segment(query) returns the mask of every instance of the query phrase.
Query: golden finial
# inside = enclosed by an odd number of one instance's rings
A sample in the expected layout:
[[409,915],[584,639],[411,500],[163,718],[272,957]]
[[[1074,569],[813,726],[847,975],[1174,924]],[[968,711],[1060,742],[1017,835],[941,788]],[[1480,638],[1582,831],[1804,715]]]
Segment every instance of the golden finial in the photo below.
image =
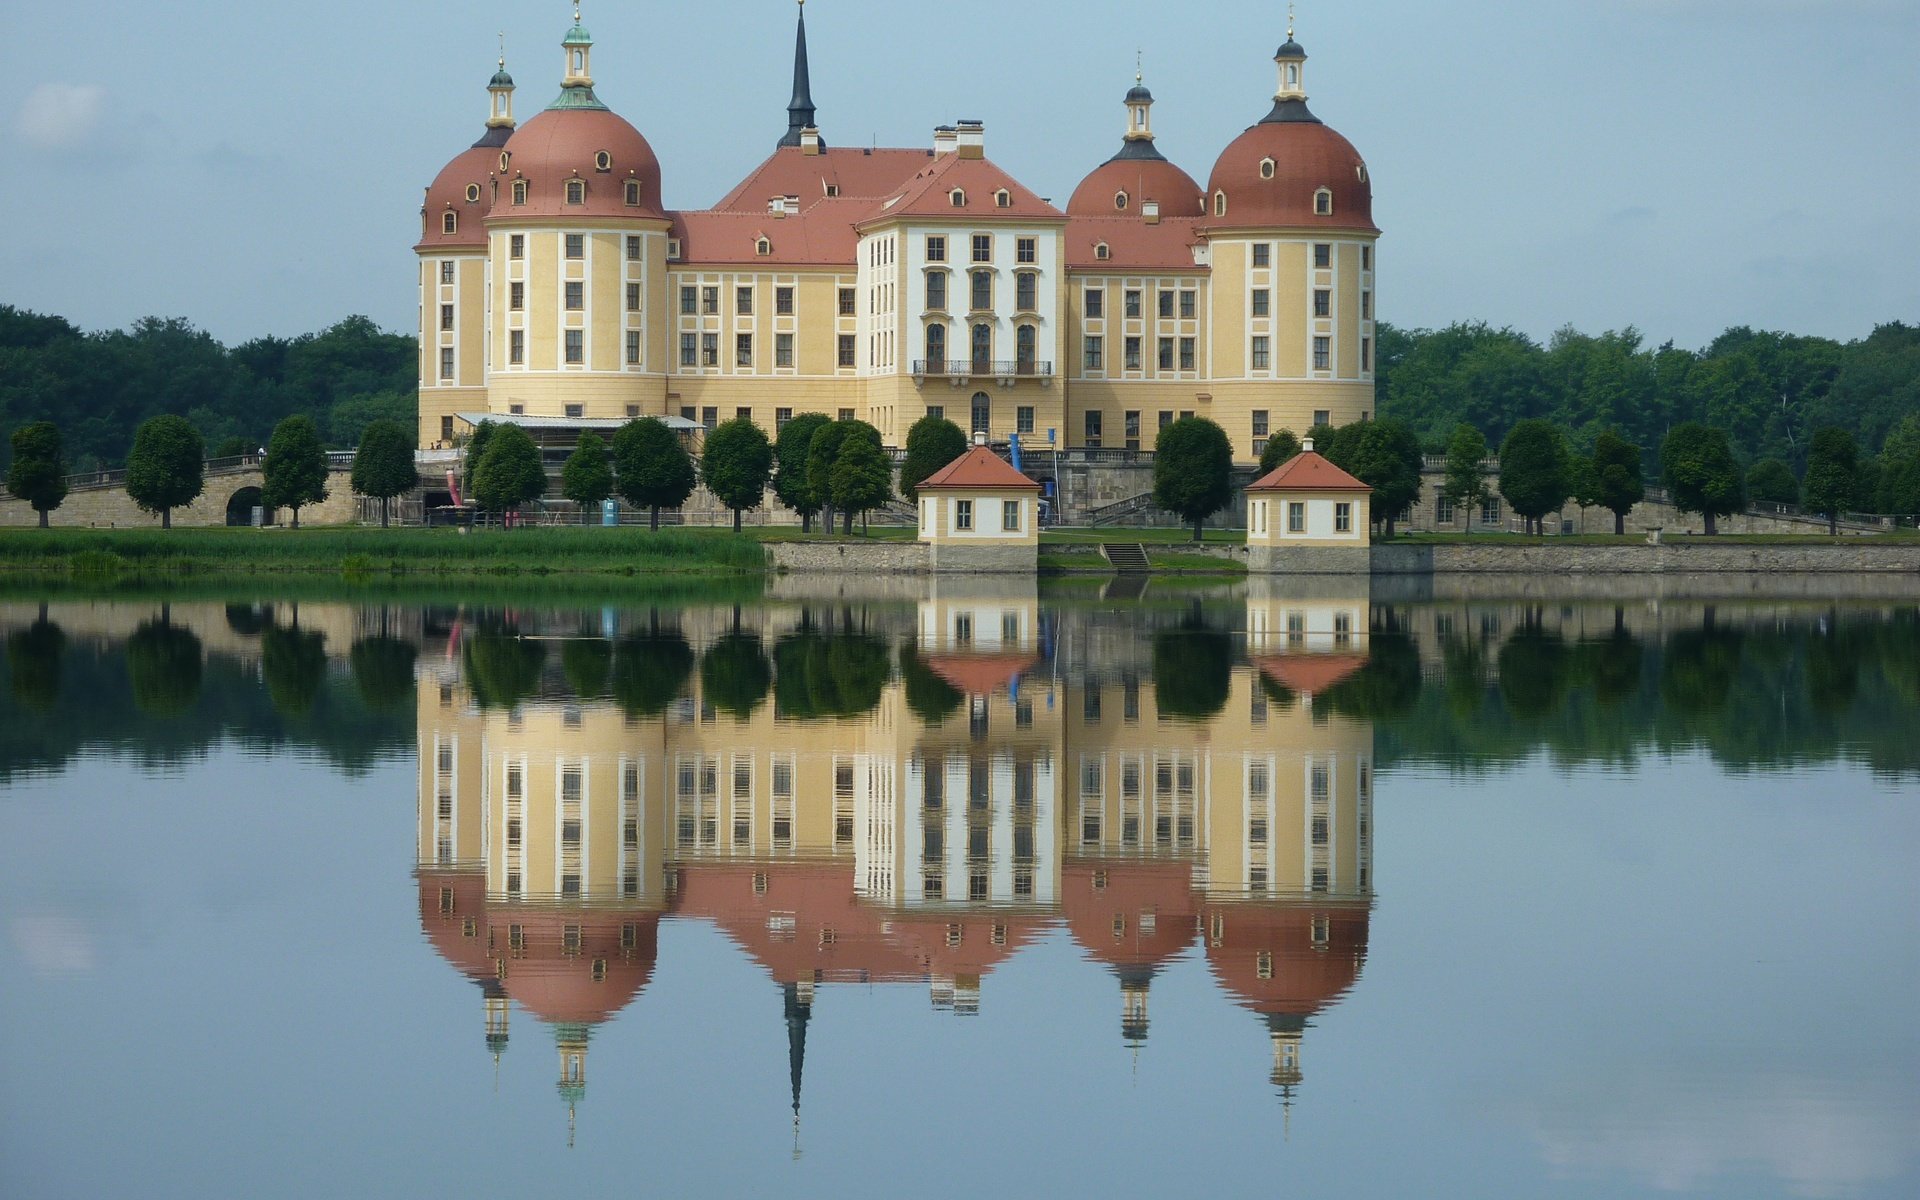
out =
[[574,18],[576,25],[581,24],[581,9],[579,0],[575,0],[574,6]]

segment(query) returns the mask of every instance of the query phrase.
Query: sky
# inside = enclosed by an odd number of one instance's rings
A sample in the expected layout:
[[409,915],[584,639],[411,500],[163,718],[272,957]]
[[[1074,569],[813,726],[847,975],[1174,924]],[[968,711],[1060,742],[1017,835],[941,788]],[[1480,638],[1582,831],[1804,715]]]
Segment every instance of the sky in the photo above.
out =
[[[1853,340],[1886,320],[1920,321],[1920,71],[1920,0],[1473,0],[1445,5],[1382,0],[1300,7],[1312,108],[1368,158],[1381,228],[1379,314],[1404,328],[1480,319],[1546,339],[1556,328],[1638,328],[1651,341],[1698,347],[1739,323]],[[64,315],[87,329],[119,327],[147,315],[184,317],[226,342],[316,330],[354,312],[411,332],[420,195],[443,164],[479,136],[502,31],[523,120],[557,94],[569,7],[563,0],[334,0],[326,6],[101,0],[85,7],[8,4],[0,15],[0,303]],[[1222,0],[1185,5],[974,0],[960,22],[951,7],[884,0],[816,0],[808,8],[815,102],[829,143],[926,146],[934,126],[964,117],[986,121],[988,156],[1057,204],[1118,147],[1137,54],[1142,48],[1160,148],[1203,183],[1221,149],[1269,108],[1284,5]],[[708,207],[762,160],[785,129],[795,10],[790,0],[722,0],[680,5],[586,1],[598,94],[646,135],[661,158],[669,207]]]

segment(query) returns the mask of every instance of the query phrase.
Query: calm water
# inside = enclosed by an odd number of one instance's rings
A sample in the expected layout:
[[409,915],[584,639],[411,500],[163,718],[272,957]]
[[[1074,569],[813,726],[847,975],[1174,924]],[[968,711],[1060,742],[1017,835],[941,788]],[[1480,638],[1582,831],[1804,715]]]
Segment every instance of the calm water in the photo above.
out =
[[924,595],[587,608],[449,598],[430,604],[0,600],[0,1195],[18,1197],[558,1194],[569,1185],[648,1195],[1036,1195],[1911,1196],[1920,1192],[1920,894],[1920,607],[1910,600],[1401,601],[1326,582],[1133,597],[939,585]]

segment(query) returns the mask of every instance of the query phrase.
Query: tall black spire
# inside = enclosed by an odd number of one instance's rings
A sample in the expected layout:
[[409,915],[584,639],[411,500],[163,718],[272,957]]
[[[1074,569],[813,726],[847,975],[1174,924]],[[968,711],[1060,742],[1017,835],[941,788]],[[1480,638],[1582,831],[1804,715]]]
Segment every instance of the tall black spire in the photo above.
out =
[[793,1118],[796,1140],[796,1157],[798,1153],[798,1139],[807,1024],[811,1014],[811,994],[803,995],[798,984],[784,984],[784,1006],[789,1044],[789,1060]]
[[788,107],[789,127],[785,135],[777,144],[781,147],[799,147],[802,143],[801,134],[804,129],[815,126],[816,109],[810,94],[810,75],[804,13],[804,0],[800,0],[800,5],[795,57],[793,95]]

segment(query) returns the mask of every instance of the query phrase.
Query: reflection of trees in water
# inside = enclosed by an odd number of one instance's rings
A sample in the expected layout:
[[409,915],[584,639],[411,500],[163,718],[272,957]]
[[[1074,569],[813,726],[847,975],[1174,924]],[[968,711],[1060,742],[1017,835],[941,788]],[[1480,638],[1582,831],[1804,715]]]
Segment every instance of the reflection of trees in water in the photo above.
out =
[[1153,636],[1152,665],[1156,702],[1160,715],[1190,721],[1208,721],[1223,712],[1229,697],[1233,664],[1233,641],[1227,633],[1206,623],[1203,617],[1194,612],[1174,628],[1157,631]]
[[418,652],[411,642],[388,636],[374,636],[357,640],[350,649],[349,665],[358,693],[369,708],[377,712],[391,712],[411,704],[415,696],[414,666]]
[[9,633],[6,645],[11,694],[24,708],[41,713],[51,711],[58,702],[61,680],[61,661],[66,651],[67,638],[60,626],[47,619],[43,608],[42,614],[31,626]]
[[565,642],[561,652],[562,673],[574,695],[583,700],[597,699],[607,695],[613,651],[611,643],[601,639],[579,638]]
[[1876,653],[1888,684],[1909,705],[1920,706],[1920,611],[1908,610],[1897,614],[1879,627]]
[[842,718],[862,715],[876,708],[892,671],[888,647],[883,639],[851,629],[848,621],[839,632],[823,632],[807,615],[797,630],[781,638],[774,647],[774,696],[783,716],[797,720]]
[[462,648],[465,679],[475,702],[482,708],[512,708],[538,694],[547,649],[543,644],[525,639],[512,632],[496,629],[482,629],[467,637]]
[[1575,665],[1580,679],[1591,682],[1596,699],[1606,708],[1617,707],[1639,691],[1642,679],[1645,650],[1641,643],[1624,628],[1624,612],[1616,608],[1614,630],[1605,638],[1582,640],[1575,649]]
[[1457,716],[1469,716],[1483,701],[1486,689],[1487,672],[1486,649],[1481,639],[1463,635],[1450,635],[1444,639],[1441,649],[1444,678],[1444,688],[1450,710]]
[[1676,712],[1689,715],[1710,714],[1718,711],[1724,706],[1740,666],[1744,636],[1741,631],[1715,626],[1710,608],[1702,628],[1677,631],[1669,639],[1664,649],[1660,688],[1663,700]]
[[272,606],[254,603],[235,603],[225,605],[225,617],[228,627],[236,634],[247,637],[258,636],[273,624]]
[[176,717],[191,710],[198,700],[202,677],[202,645],[199,638],[186,629],[175,627],[164,614],[160,619],[145,622],[129,637],[126,646],[127,671],[135,704],[142,712],[159,717]]
[[1533,718],[1549,716],[1560,708],[1569,687],[1573,658],[1564,639],[1557,633],[1544,629],[1536,610],[1530,613],[1520,629],[1500,649],[1497,660],[1501,696],[1509,711],[1516,717]]
[[682,694],[693,670],[695,658],[692,648],[680,633],[661,627],[656,614],[649,630],[623,638],[614,650],[610,688],[614,699],[629,716],[652,717],[660,715]]
[[735,631],[716,639],[709,647],[701,662],[700,672],[703,698],[718,711],[743,718],[748,717],[768,695],[772,685],[772,670],[760,638],[754,634]]
[[899,657],[905,699],[909,709],[929,727],[937,727],[961,708],[965,701],[964,694],[940,676],[922,661],[915,647],[910,643],[903,643]]
[[1842,714],[1852,705],[1858,694],[1860,665],[1865,654],[1874,640],[1870,630],[1864,634],[1850,622],[1842,621],[1838,614],[1832,614],[1809,634],[1807,654],[1807,692],[1810,705],[1816,712],[1830,716]]
[[261,634],[262,674],[271,703],[281,713],[292,716],[303,716],[310,712],[325,681],[327,660],[323,635],[295,627],[273,626]]
[[1323,704],[1331,711],[1357,720],[1374,721],[1396,718],[1410,712],[1418,702],[1423,686],[1418,647],[1414,639],[1390,613],[1375,621],[1370,637],[1367,662],[1359,669],[1315,699],[1316,708]]

